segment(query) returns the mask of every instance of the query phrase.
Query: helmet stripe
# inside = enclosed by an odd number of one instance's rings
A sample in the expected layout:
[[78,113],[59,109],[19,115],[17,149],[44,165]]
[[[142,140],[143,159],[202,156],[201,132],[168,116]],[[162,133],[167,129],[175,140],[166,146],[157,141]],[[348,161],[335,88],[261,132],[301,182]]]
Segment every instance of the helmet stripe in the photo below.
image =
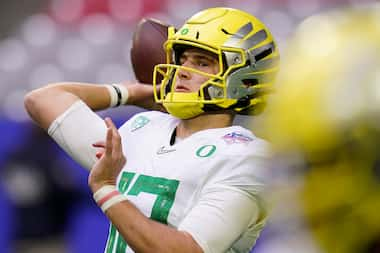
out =
[[251,22],[248,22],[248,23],[242,26],[234,35],[239,36],[242,38],[243,38],[247,35],[253,31],[253,26]]
[[241,27],[236,33],[232,34],[227,31],[224,28],[223,31],[231,36],[224,44],[223,46],[230,47],[238,47],[246,50],[253,47],[268,38],[268,36],[267,32],[263,29],[256,33],[245,39],[243,38],[253,31],[253,27],[252,23],[249,22]]
[[252,23],[248,22],[248,23],[244,25],[235,33],[231,33],[227,31],[224,29],[222,29],[223,32],[231,36],[224,44],[224,46],[229,47],[242,47],[238,44],[240,44],[242,39],[252,31],[253,29]]
[[245,49],[248,49],[253,47],[257,45],[268,38],[267,32],[264,30],[260,30],[260,31],[252,35],[248,38],[246,40],[245,44],[249,42],[250,44],[245,47]]

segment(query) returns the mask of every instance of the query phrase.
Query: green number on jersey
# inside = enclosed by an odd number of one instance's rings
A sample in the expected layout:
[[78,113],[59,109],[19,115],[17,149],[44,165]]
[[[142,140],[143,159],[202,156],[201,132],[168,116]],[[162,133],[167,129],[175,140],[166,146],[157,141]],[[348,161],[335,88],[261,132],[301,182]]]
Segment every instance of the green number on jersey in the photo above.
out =
[[[158,177],[154,177],[145,175],[139,175],[135,182],[132,186],[126,195],[136,196],[142,192],[158,195],[153,205],[150,218],[157,221],[162,223],[167,224],[167,219],[171,208],[174,202],[176,192],[179,184],[179,180],[175,180]],[[122,237],[117,231],[115,227],[111,224],[109,235],[106,248],[106,253],[113,253],[114,248],[116,245],[116,253],[122,252],[124,253],[126,248],[126,242]],[[118,186],[120,192],[125,193],[136,173],[123,172]]]
[[165,224],[167,224],[167,218],[174,201],[175,195],[179,182],[178,180],[171,180],[164,178],[155,177],[140,175],[128,193],[128,195],[132,195],[137,196],[140,192],[144,192],[153,194],[158,195],[156,199],[153,206],[150,218]]
[[[125,241],[121,235],[117,231],[114,225],[111,224],[110,227],[109,235],[108,240],[106,246],[106,252],[108,253],[112,253],[114,248],[115,247],[116,247],[116,253],[120,252],[124,253],[126,249],[127,245]],[[115,241],[116,241],[116,245],[115,246]]]

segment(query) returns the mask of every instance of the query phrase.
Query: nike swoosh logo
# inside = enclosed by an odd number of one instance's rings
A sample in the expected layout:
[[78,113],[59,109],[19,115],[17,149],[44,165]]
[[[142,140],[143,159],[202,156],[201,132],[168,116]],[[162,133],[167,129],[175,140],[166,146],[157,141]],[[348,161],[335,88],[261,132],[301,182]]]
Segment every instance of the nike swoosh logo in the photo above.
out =
[[159,148],[156,153],[159,155],[162,154],[164,154],[176,151],[176,149],[167,149],[163,146]]

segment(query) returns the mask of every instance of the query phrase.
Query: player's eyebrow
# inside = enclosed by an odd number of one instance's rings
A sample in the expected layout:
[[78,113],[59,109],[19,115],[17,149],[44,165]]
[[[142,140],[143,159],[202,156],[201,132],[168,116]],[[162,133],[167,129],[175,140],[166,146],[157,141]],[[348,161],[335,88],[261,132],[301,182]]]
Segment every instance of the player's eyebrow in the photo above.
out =
[[206,61],[212,63],[218,62],[217,61],[217,60],[211,57],[206,56],[202,55],[195,55],[193,56],[195,60],[200,61]]
[[182,56],[187,57],[192,57],[198,60],[207,60],[211,62],[217,62],[218,60],[216,56],[214,56],[198,52],[184,52],[182,55]]

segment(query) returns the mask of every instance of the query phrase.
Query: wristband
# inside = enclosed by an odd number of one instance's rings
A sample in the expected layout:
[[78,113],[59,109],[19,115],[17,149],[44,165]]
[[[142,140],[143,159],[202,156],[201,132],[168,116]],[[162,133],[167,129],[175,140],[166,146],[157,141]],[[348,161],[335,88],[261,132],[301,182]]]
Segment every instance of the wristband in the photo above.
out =
[[105,185],[98,190],[93,194],[93,198],[94,198],[97,204],[101,209],[104,212],[112,206],[120,202],[127,200],[127,197],[123,195],[118,191],[114,185]]
[[108,90],[110,97],[110,107],[116,107],[121,105],[125,105],[127,102],[129,94],[126,86],[119,84],[113,84],[109,85],[105,85]]

